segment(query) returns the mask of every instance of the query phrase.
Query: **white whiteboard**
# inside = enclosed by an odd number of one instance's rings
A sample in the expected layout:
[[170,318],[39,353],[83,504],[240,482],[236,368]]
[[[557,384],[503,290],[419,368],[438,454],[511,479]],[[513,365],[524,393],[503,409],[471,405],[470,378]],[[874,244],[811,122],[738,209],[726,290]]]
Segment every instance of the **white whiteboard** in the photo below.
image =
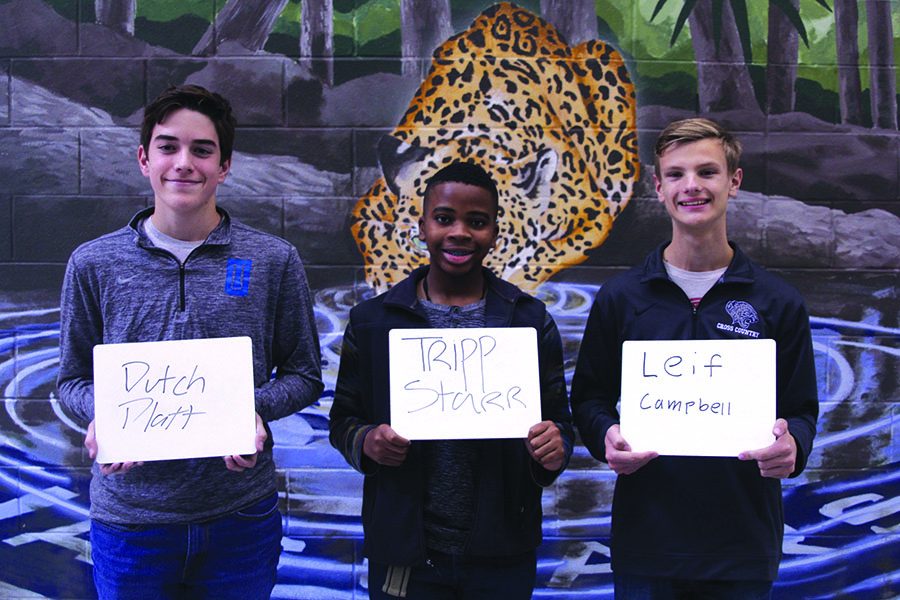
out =
[[445,329],[393,329],[389,333],[391,411],[391,427],[400,435],[410,440],[453,439],[526,438],[530,427],[541,421],[541,403],[536,330],[532,328],[449,328]]
[[94,347],[94,380],[95,428],[98,446],[97,462],[104,464],[119,462],[193,458],[255,453],[255,414],[252,345],[250,337],[223,338],[98,345]]
[[662,455],[719,456],[736,457],[740,452],[765,448],[775,441],[772,432],[776,418],[776,345],[772,339],[743,340],[624,341],[622,355],[621,414],[620,431],[635,452],[656,451]]

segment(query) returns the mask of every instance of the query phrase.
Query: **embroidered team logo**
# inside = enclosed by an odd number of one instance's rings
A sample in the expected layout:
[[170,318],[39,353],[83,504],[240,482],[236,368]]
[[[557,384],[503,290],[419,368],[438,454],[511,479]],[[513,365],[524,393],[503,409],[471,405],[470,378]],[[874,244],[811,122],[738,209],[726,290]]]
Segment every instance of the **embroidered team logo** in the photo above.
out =
[[735,333],[753,338],[758,338],[761,333],[748,329],[753,324],[759,322],[759,316],[755,309],[748,303],[744,301],[731,300],[726,304],[725,309],[728,314],[732,319],[732,324],[728,324],[720,322],[716,324],[716,329]]
[[759,321],[758,315],[754,308],[748,302],[732,300],[726,304],[725,310],[732,319],[732,325],[737,325],[745,329],[751,325]]
[[233,296],[246,296],[249,291],[250,278],[252,265],[252,261],[247,259],[228,258],[224,290],[226,294]]

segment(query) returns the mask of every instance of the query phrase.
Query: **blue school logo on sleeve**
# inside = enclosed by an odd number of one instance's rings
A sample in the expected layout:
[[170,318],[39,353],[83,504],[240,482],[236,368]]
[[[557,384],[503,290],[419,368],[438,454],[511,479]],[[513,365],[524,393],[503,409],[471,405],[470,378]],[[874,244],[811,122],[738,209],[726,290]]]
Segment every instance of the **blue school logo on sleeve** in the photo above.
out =
[[249,289],[252,261],[248,259],[229,258],[227,264],[225,284],[225,293],[232,296],[247,296]]

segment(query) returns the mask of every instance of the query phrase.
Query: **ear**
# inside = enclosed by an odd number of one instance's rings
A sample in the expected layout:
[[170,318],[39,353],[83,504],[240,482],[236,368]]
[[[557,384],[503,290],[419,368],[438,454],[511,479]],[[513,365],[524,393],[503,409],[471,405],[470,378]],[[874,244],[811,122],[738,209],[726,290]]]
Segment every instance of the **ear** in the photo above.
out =
[[656,174],[653,175],[654,188],[656,192],[658,201],[665,203],[664,202],[664,197],[662,191],[662,186],[660,180]]
[[225,179],[230,170],[231,160],[229,159],[220,164],[218,178],[218,183],[222,183]]
[[417,235],[418,239],[424,242],[426,241],[424,231],[424,217],[420,217],[418,221],[418,230]]
[[737,168],[731,176],[731,183],[729,191],[729,197],[736,197],[739,188],[742,181],[743,172],[741,168]]
[[395,196],[400,196],[400,186],[398,182],[403,171],[415,165],[433,152],[429,149],[403,143],[392,136],[384,135],[377,144],[377,156],[386,184]]
[[142,144],[138,146],[137,157],[139,165],[141,172],[145,177],[149,177],[149,158]]

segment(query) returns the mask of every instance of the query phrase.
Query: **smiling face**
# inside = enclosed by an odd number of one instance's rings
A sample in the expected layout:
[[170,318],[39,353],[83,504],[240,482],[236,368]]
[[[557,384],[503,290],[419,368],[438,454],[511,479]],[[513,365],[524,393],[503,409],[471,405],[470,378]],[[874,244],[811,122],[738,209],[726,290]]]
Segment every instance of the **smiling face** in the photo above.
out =
[[439,277],[454,277],[481,276],[481,266],[484,259],[495,243],[498,234],[497,215],[497,204],[489,191],[479,186],[455,182],[444,182],[432,186],[426,195],[423,210],[424,214],[419,223],[419,239],[427,244],[432,272]]
[[154,126],[148,147],[140,146],[138,150],[138,158],[142,174],[149,178],[155,197],[154,223],[159,227],[161,223],[168,223],[189,221],[194,223],[217,222],[218,218],[215,208],[215,193],[218,184],[224,181],[230,166],[230,161],[222,162],[217,133],[214,124],[207,116],[189,109],[179,109],[172,112]]
[[726,210],[729,197],[735,197],[743,176],[740,168],[729,174],[724,148],[720,139],[708,138],[672,146],[659,157],[659,175],[654,177],[656,191],[659,199],[664,205],[672,221],[675,233],[684,232],[698,233],[719,230],[724,234]]

